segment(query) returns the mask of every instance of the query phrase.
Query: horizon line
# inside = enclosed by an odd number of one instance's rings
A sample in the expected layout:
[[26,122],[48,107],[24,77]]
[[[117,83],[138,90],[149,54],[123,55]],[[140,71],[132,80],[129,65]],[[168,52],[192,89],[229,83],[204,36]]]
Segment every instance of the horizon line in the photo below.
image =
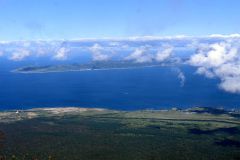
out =
[[94,41],[105,40],[122,41],[126,40],[127,41],[138,41],[157,40],[166,40],[179,39],[179,40],[183,39],[202,38],[240,38],[240,33],[235,33],[233,34],[211,34],[207,35],[199,36],[181,35],[160,36],[159,35],[153,36],[149,35],[143,36],[139,36],[113,37],[103,37],[95,38],[97,37],[87,38],[82,37],[78,38],[74,38],[66,39],[62,38],[56,39],[42,39],[16,40],[0,40],[0,43],[4,43],[19,42],[25,42],[44,41],[83,41]]

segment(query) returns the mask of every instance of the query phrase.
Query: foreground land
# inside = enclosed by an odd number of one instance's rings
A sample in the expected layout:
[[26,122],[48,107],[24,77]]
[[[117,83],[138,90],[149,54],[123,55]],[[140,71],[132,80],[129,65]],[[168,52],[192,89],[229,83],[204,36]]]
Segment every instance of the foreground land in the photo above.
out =
[[186,110],[154,110],[134,111],[130,112],[124,111],[117,111],[102,109],[93,109],[69,107],[67,108],[43,108],[20,111],[4,111],[0,112],[0,159],[15,159],[24,160],[36,159],[43,160],[47,159],[66,160],[129,160],[188,160],[203,160],[208,159],[215,160],[227,159],[229,160],[240,159],[240,113],[208,108],[194,108]]

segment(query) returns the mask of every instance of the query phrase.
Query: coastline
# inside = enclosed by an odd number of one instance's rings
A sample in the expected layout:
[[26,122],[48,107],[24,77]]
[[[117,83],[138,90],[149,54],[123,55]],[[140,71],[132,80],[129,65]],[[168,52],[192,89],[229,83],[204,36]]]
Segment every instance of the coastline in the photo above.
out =
[[240,112],[226,111],[221,109],[207,108],[196,107],[183,110],[177,108],[173,108],[168,110],[150,110],[150,109],[130,111],[117,110],[113,110],[102,108],[95,108],[73,107],[51,107],[49,108],[35,108],[23,110],[10,110],[0,111],[0,123],[4,123],[15,122],[24,120],[28,120],[38,118],[58,118],[56,117],[62,118],[70,116],[71,117],[78,117],[107,119],[111,118],[118,120],[128,119],[145,120],[170,121],[183,122],[206,122],[221,123],[235,125],[240,125]]
[[194,107],[183,109],[174,107],[169,109],[152,109],[148,108],[144,109],[128,110],[126,110],[118,109],[120,110],[107,108],[101,107],[90,107],[70,106],[66,106],[64,107],[35,107],[24,109],[8,109],[0,110],[0,113],[7,112],[15,112],[20,111],[24,112],[33,111],[42,111],[64,113],[77,111],[81,112],[90,111],[100,111],[121,112],[127,112],[131,113],[136,112],[179,112],[189,114],[197,114],[195,113],[204,114],[213,114],[217,115],[230,114],[239,114],[240,116],[240,110],[234,109],[228,110],[223,108],[205,107]]
[[60,71],[62,70],[56,71],[19,71],[19,69],[15,69],[10,72],[14,73],[27,74],[38,74],[53,73],[58,73],[73,72],[77,72],[92,71],[103,71],[107,70],[105,71],[110,70],[125,70],[136,69],[147,68],[162,67],[167,67],[167,66],[169,67],[170,65],[150,65],[152,66],[147,66],[135,67],[131,67],[115,68],[109,68],[93,69],[87,69],[71,70],[66,70]]

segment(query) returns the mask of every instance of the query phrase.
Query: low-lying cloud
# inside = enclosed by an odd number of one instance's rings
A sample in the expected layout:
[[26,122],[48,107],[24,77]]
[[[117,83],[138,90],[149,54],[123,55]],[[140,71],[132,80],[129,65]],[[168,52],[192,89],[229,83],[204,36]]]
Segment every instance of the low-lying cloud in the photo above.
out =
[[172,55],[174,47],[173,49],[173,47],[168,45],[169,46],[165,46],[161,49],[159,49],[157,53],[155,59],[157,60],[155,61],[161,62],[165,61],[167,59]]
[[18,49],[14,52],[13,52],[9,59],[15,61],[20,61],[26,58],[27,56],[28,58],[31,54],[31,52],[29,50],[25,49]]
[[162,62],[166,60],[171,56],[173,51],[173,47],[171,46],[163,46],[157,49],[156,53],[153,53],[155,52],[151,50],[152,48],[151,46],[147,45],[146,46],[142,46],[138,48],[136,48],[134,52],[125,58],[125,60],[132,60],[136,62],[137,63],[144,63],[156,61],[158,62]]
[[[67,41],[64,40],[48,41],[39,40],[35,41],[14,41],[10,42],[6,41],[0,41],[0,58],[6,58],[13,61],[20,61],[25,60],[30,57],[36,58],[46,56],[58,61],[65,60],[69,60],[73,57],[78,57],[75,53],[82,52],[88,52],[91,56],[93,61],[107,61],[113,59],[132,61],[138,63],[147,63],[156,62],[163,63],[168,61],[179,64],[184,63],[196,67],[196,73],[204,76],[208,78],[216,78],[220,80],[218,87],[227,92],[236,93],[240,93],[240,34],[234,34],[232,35],[215,35],[199,37],[178,36],[172,37],[156,37],[152,36],[144,37],[138,37],[107,39],[87,39]],[[179,71],[177,75],[183,87],[186,79],[183,72]]]
[[138,63],[141,63],[152,62],[152,61],[154,57],[153,58],[153,54],[150,53],[150,46],[142,46],[140,47],[135,49],[135,51],[126,57],[125,60],[132,60]]
[[184,73],[183,72],[179,70],[178,74],[178,78],[180,81],[180,85],[182,88],[185,84],[186,79]]
[[104,55],[104,47],[103,47],[97,43],[95,44],[91,47],[88,49],[91,51],[92,55],[93,61],[105,61],[109,60],[111,56],[110,55],[105,53]]
[[206,45],[198,48],[196,54],[192,55],[189,61],[189,64],[198,67],[196,74],[197,73],[203,75],[209,78],[219,78],[221,81],[219,85],[219,88],[232,93],[240,93],[240,51],[239,40],[231,40],[227,41],[223,41],[218,43],[209,44],[206,44]]
[[64,47],[62,47],[58,49],[56,53],[56,55],[54,55],[54,59],[59,60],[66,60],[67,59],[67,55],[70,50]]
[[184,87],[186,80],[186,78],[184,72],[179,68],[173,68],[173,70],[177,75],[178,80],[179,78],[180,83],[180,87]]

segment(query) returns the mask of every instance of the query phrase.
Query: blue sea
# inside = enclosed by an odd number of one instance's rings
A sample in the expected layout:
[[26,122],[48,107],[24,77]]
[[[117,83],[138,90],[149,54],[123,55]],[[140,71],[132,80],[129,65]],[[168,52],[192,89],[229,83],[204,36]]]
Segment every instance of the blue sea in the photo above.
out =
[[181,86],[180,81],[177,75],[176,67],[160,67],[146,68],[130,69],[108,70],[57,73],[35,74],[23,74],[11,73],[10,70],[20,66],[23,64],[14,65],[1,62],[0,71],[0,105],[1,109],[23,109],[39,107],[64,107],[68,106],[91,107],[96,107],[123,110],[152,109],[166,109],[174,107],[186,108],[196,106],[214,107],[237,108],[240,106],[240,95],[225,92],[219,89],[217,85],[220,81],[217,79],[208,79],[202,76],[195,74],[195,68],[187,66],[178,67],[184,74],[186,78],[184,86]]

